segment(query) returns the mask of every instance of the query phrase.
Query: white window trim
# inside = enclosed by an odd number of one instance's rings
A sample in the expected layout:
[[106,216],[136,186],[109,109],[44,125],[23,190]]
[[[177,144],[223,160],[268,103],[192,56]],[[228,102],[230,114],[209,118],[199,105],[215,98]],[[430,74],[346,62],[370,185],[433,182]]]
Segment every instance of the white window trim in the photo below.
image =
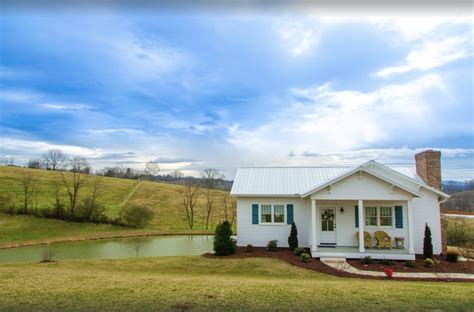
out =
[[[374,205],[370,205],[364,206],[364,224],[366,228],[370,228],[374,229],[377,228],[390,229],[394,229],[395,227],[394,205],[388,204],[372,204]],[[380,207],[390,207],[391,209],[392,225],[386,226],[382,226],[380,223]],[[365,208],[367,207],[376,207],[377,214],[376,219],[377,217],[377,225],[367,225],[366,222],[366,213]]]
[[[264,204],[259,204],[259,225],[266,225],[275,226],[287,225],[287,214],[286,210],[287,204],[275,203],[262,203]],[[271,222],[262,222],[262,211],[261,206],[264,205],[270,205],[271,207]],[[277,205],[283,205],[283,222],[274,222],[274,206]]]

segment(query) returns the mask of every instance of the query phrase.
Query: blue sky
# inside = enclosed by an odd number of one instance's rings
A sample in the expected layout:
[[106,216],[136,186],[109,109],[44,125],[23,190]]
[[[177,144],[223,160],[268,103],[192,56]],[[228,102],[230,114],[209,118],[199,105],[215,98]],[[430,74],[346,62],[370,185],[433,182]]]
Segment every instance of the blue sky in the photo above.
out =
[[427,148],[434,148],[443,151],[443,179],[465,180],[474,177],[473,41],[471,16],[391,16],[387,17],[341,16],[329,17],[302,10],[296,11],[168,10],[129,10],[117,7],[103,8],[93,10],[9,10],[1,16],[0,110],[1,156],[13,157],[19,163],[24,163],[51,148],[59,148],[71,155],[85,156],[97,168],[113,165],[131,166],[140,170],[148,160],[157,160],[164,172],[177,169],[195,175],[204,168],[215,167],[232,179],[237,167],[251,165],[300,165],[357,164],[372,159],[389,164],[413,164],[413,154]]

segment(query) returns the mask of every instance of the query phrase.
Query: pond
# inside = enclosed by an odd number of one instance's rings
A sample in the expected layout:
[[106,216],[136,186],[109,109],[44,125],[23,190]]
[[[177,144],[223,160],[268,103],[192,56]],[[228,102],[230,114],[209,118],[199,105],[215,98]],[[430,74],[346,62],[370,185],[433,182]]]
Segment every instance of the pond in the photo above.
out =
[[[128,238],[106,239],[80,241],[76,242],[54,243],[49,245],[50,250],[53,251],[53,260],[94,259],[114,259],[153,256],[192,256],[199,255],[212,251],[213,245],[213,236],[203,235],[173,235],[171,236],[155,236],[135,238]],[[30,246],[6,249],[0,249],[0,263],[15,262],[37,262],[41,260],[47,245],[37,245],[35,246]]]

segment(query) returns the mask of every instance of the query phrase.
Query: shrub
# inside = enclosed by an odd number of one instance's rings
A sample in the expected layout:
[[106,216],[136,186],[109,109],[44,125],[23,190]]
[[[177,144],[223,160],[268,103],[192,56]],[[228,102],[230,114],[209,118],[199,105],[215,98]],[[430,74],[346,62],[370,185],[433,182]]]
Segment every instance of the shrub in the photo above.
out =
[[383,260],[379,260],[379,263],[386,266],[392,266],[394,265],[394,261],[386,259],[381,259]]
[[305,263],[309,262],[311,258],[311,256],[310,255],[306,253],[302,253],[300,256],[301,261]]
[[128,206],[122,209],[122,217],[126,224],[137,228],[144,227],[150,222],[154,214],[152,210],[144,206]]
[[53,261],[54,251],[51,249],[49,244],[48,243],[45,247],[44,252],[43,250],[42,258],[41,262],[51,262]]
[[277,241],[278,240],[272,240],[268,242],[267,247],[267,251],[276,251],[278,250]]
[[235,246],[235,242],[231,239],[232,231],[230,223],[228,221],[224,221],[216,227],[214,238],[214,247],[215,255],[220,256],[226,256],[234,253],[236,248]]
[[295,248],[293,253],[297,256],[301,256],[301,254],[305,253],[305,249],[302,247],[298,247],[296,248]]
[[427,267],[431,267],[435,266],[435,262],[434,260],[430,258],[426,258],[424,261],[424,266]]
[[383,271],[386,275],[388,279],[391,279],[393,277],[393,273],[394,273],[393,269],[389,268],[385,268]]
[[370,257],[372,256],[366,256],[362,258],[361,259],[361,263],[366,264],[371,264],[375,261]]
[[293,222],[291,226],[291,229],[290,234],[288,238],[288,243],[290,250],[294,250],[298,247],[297,228],[294,222]]
[[459,256],[458,252],[454,251],[450,251],[446,253],[446,260],[449,262],[457,262],[458,260],[458,256]]
[[246,246],[245,252],[253,252],[254,250],[254,249],[253,245],[249,244]]
[[431,231],[427,223],[425,223],[425,227],[423,245],[423,251],[424,259],[431,258],[433,258],[433,247],[432,242]]
[[469,230],[469,229],[466,225],[466,221],[464,220],[460,222],[449,222],[446,232],[448,245],[453,246],[464,246],[467,242],[474,241],[474,232]]
[[407,261],[405,265],[407,267],[412,268],[416,268],[416,263],[413,261]]

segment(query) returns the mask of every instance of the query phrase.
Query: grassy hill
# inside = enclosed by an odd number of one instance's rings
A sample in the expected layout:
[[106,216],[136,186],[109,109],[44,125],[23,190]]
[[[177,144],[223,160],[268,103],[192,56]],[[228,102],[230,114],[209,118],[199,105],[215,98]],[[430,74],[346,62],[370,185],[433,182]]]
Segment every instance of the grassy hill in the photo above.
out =
[[[151,208],[155,213],[153,220],[143,231],[158,233],[169,233],[198,232],[205,231],[203,220],[205,213],[206,202],[204,196],[200,196],[197,203],[195,218],[195,225],[192,231],[188,227],[182,205],[183,199],[181,193],[184,186],[172,184],[96,176],[88,176],[87,183],[78,195],[80,201],[91,192],[91,186],[94,182],[98,182],[103,190],[97,201],[106,207],[107,215],[112,218],[118,217],[121,208],[128,205],[141,205]],[[68,222],[27,216],[12,216],[0,214],[0,244],[10,242],[17,242],[21,241],[79,235],[86,236],[114,235],[114,233],[123,232],[138,231],[127,227]],[[0,207],[14,203],[17,208],[22,206],[22,191],[20,181],[25,174],[30,174],[38,179],[37,195],[33,201],[32,209],[52,209],[55,201],[55,192],[54,183],[61,182],[63,173],[66,177],[69,173],[13,167],[0,167],[0,194],[9,196],[12,203],[0,202]],[[229,193],[214,189],[211,193],[215,208],[211,220],[211,225],[208,232],[212,231],[217,223],[223,219],[222,203],[225,196],[229,200]],[[62,202],[67,203],[67,194],[63,191],[61,195]]]
[[244,310],[253,311],[306,311],[310,310],[347,311],[426,311],[430,310],[445,311],[472,311],[474,306],[474,288],[471,283],[414,282],[334,277],[294,266],[277,259],[249,258],[245,259],[210,259],[202,257],[160,257],[117,260],[62,261],[54,263],[6,264],[0,266],[0,279],[2,283],[0,290],[0,311],[132,311],[180,310],[201,311],[205,310],[238,311]]
[[442,203],[442,209],[448,210],[474,212],[474,190],[468,190],[464,191],[458,192],[451,194],[451,198]]

